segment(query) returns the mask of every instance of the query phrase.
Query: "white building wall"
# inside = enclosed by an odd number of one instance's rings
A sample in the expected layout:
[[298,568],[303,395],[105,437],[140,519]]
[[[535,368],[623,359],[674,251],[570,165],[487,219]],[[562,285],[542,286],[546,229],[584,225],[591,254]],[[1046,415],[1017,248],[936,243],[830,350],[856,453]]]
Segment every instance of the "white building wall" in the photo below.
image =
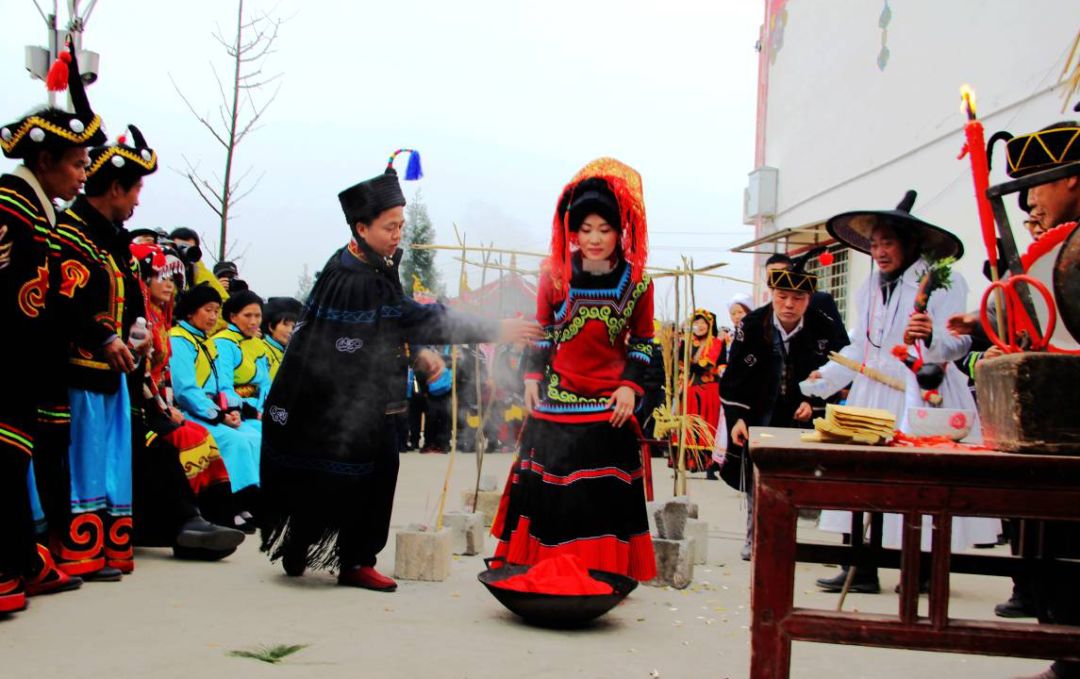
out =
[[[856,209],[892,209],[909,187],[920,193],[913,214],[961,235],[967,253],[958,267],[972,287],[972,309],[985,283],[980,270],[986,254],[980,236],[969,161],[956,159],[965,141],[959,87],[967,82],[976,90],[978,111],[988,136],[1003,128],[1017,135],[1078,114],[1061,112],[1060,88],[1054,89],[1080,22],[1080,3],[1055,0],[993,0],[973,1],[907,0],[888,2],[891,16],[886,33],[878,26],[885,0],[787,0],[786,19],[774,28],[782,31],[769,71],[764,164],[779,168],[778,214],[757,233],[823,222],[835,213]],[[869,272],[869,257],[854,255],[849,285],[856,289]],[[1021,249],[1029,242],[1014,198],[1007,202]],[[990,183],[1005,181],[1003,145],[997,146]],[[884,41],[890,55],[883,70],[877,62]],[[855,305],[851,295],[848,308],[849,320]]]

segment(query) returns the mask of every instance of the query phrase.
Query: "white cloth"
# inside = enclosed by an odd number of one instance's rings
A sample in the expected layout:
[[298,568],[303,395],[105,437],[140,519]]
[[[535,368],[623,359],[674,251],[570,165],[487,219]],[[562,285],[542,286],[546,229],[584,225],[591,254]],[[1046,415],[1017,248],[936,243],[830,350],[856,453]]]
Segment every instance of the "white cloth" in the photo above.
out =
[[[850,335],[852,342],[840,352],[843,356],[892,377],[900,379],[908,386],[905,392],[898,391],[835,362],[829,362],[820,371],[831,395],[852,382],[847,405],[884,409],[896,414],[900,431],[907,431],[907,408],[922,405],[921,393],[913,373],[891,353],[894,346],[903,344],[903,337],[918,289],[918,281],[929,265],[922,259],[905,270],[885,304],[880,286],[881,272],[875,268],[857,294],[857,317]],[[950,288],[936,290],[930,297],[927,311],[934,324],[931,346],[923,346],[923,359],[929,363],[946,363],[945,377],[939,391],[942,397],[941,407],[975,410],[976,406],[967,384],[967,379],[952,362],[966,355],[971,345],[971,337],[954,337],[945,328],[948,317],[965,311],[968,288],[963,276],[953,270]],[[953,523],[953,550],[962,549],[975,544],[995,541],[1000,528],[999,519],[956,517]],[[835,532],[850,532],[851,514],[846,511],[824,510],[819,521],[819,529]],[[902,516],[886,514],[884,522],[883,543],[890,547],[900,545]],[[982,441],[978,415],[966,442],[974,443]],[[930,548],[929,517],[924,517],[923,550]]]

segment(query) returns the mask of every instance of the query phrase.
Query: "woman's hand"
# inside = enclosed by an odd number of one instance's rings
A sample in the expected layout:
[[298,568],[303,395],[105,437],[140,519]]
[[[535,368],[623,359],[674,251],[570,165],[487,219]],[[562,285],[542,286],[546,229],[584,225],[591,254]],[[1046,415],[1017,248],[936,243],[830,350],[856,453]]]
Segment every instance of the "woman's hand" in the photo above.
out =
[[183,423],[185,418],[181,412],[177,408],[173,407],[169,407],[169,417],[171,421],[175,424],[179,425]]
[[635,393],[630,387],[625,385],[617,388],[608,401],[608,405],[614,409],[609,421],[614,427],[621,427],[630,417],[633,413],[635,402]]
[[748,428],[744,420],[739,419],[731,430],[731,438],[736,445],[742,446],[746,444],[748,440]]
[[525,382],[524,401],[524,406],[527,414],[531,415],[534,409],[539,403],[539,381],[528,378]]

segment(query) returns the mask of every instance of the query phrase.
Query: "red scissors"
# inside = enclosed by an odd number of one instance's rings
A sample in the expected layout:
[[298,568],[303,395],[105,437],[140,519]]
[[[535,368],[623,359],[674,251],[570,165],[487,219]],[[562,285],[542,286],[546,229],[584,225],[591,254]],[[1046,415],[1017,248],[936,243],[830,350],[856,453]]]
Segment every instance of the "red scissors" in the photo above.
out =
[[[1026,351],[1042,351],[1050,348],[1050,341],[1056,325],[1057,317],[1054,297],[1047,287],[1039,280],[1024,274],[992,282],[982,297],[980,319],[984,330],[992,343],[1007,353],[1016,353]],[[1020,282],[1030,285],[1040,293],[1047,305],[1048,315],[1045,329],[1040,333],[1036,320],[1031,317],[1022,301],[1016,287]],[[997,288],[1002,291],[1007,324],[1007,338],[1001,338],[988,319],[987,306],[990,296]]]

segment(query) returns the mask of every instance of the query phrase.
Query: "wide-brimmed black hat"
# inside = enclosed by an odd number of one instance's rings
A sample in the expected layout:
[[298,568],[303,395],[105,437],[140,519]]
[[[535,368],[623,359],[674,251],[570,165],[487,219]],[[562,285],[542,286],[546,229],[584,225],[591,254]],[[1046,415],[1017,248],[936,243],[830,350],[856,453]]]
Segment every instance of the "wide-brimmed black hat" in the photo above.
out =
[[414,180],[423,177],[418,151],[410,149],[399,149],[391,155],[384,173],[343,190],[338,195],[346,220],[351,229],[358,222],[369,223],[382,212],[391,208],[404,206],[406,202],[393,163],[397,156],[403,153],[411,153],[405,180]]
[[90,164],[87,170],[87,185],[99,185],[108,186],[111,182],[128,180],[132,183],[139,178],[154,173],[158,168],[158,158],[156,152],[147,145],[144,136],[136,126],[130,124],[127,129],[130,136],[130,145],[127,135],[121,134],[115,143],[92,148],[89,152]]
[[[74,46],[69,44],[69,51],[61,53],[60,57],[50,70],[47,81],[51,90],[63,89],[64,82],[69,90],[74,112],[70,112],[54,107],[43,107],[32,112],[21,119],[0,128],[0,148],[6,157],[14,159],[23,159],[40,150],[60,151],[70,148],[88,147],[103,144],[106,140],[102,120],[90,107],[78,67]],[[53,85],[59,79],[59,85]]]
[[952,257],[958,260],[964,255],[963,243],[958,237],[942,228],[923,221],[911,215],[910,211],[917,196],[917,191],[908,190],[903,199],[894,210],[880,211],[855,211],[843,213],[830,218],[826,224],[827,231],[831,236],[855,250],[869,254],[872,231],[879,226],[888,225],[899,231],[903,231],[915,237],[921,254],[932,260],[937,260]]

